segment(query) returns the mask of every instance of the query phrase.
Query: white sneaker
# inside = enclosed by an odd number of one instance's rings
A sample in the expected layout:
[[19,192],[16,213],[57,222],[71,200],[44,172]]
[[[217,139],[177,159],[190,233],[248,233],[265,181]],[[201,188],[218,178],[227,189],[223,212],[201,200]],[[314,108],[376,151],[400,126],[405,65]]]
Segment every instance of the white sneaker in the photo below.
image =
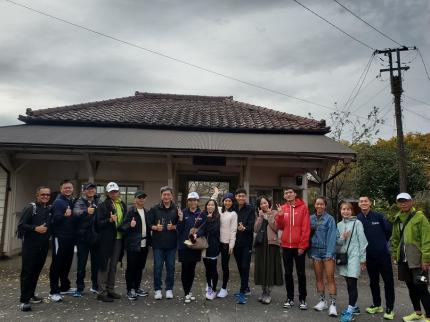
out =
[[77,288],[70,288],[66,291],[64,291],[60,292],[60,295],[67,295],[74,294],[77,290]]
[[165,294],[167,300],[168,299],[173,299],[174,295],[173,297],[173,293],[172,290],[166,290],[166,296]]
[[333,317],[337,317],[338,315],[336,307],[336,305],[332,304],[331,304],[329,308],[329,316]]
[[99,294],[99,291],[96,289],[92,287],[91,286],[90,291],[91,293],[95,294]]
[[206,284],[205,292],[208,292],[209,286],[210,285]]
[[218,293],[217,296],[219,298],[223,298],[227,297],[228,293],[226,289],[222,288],[221,289]]
[[206,299],[209,300],[214,300],[216,297],[217,296],[216,292],[215,292],[209,287],[206,293]]
[[184,302],[186,303],[190,303],[191,302],[191,298],[190,294],[189,294],[185,296]]
[[328,306],[326,301],[322,300],[321,299],[319,303],[314,306],[314,309],[317,311],[322,311],[328,309]]
[[196,299],[196,298],[191,291],[189,294],[191,301],[195,301]]
[[163,298],[161,290],[156,290],[154,295],[154,299],[157,300],[161,300]]
[[48,299],[53,302],[58,302],[62,301],[63,297],[59,294],[49,294]]

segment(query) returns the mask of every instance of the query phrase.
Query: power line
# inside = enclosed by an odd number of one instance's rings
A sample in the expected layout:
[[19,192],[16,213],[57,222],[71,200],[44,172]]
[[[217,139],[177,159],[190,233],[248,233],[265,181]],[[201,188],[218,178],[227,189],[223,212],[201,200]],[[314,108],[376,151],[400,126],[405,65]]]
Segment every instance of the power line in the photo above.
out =
[[403,95],[407,97],[408,97],[408,98],[420,103],[430,107],[430,104],[418,99],[412,97],[405,94]]
[[[328,20],[309,8],[298,1],[296,0],[292,0],[301,6],[327,23],[339,31],[357,42],[366,47],[374,51],[376,49],[348,33],[333,23]],[[7,1],[9,0],[5,0]]]
[[403,109],[424,119],[430,121],[430,118],[426,116],[416,112],[412,110],[410,110],[405,107],[403,107]]
[[378,96],[386,89],[391,85],[389,84],[386,85],[386,86],[381,89],[367,100],[366,102],[362,104],[353,111],[352,112],[352,113],[356,113],[359,110],[364,106],[374,99],[374,98]]
[[[181,59],[176,58],[158,51],[150,49],[122,39],[107,34],[84,26],[50,14],[11,0],[3,0],[16,6],[26,9],[30,11],[47,17],[57,21],[61,22],[97,35],[123,44],[141,50],[157,55],[162,57],[188,66],[193,68],[219,76],[249,86],[262,90],[287,97],[293,99],[309,104],[327,109],[333,111],[337,111],[337,109],[326,105],[311,101],[310,100],[294,96],[284,92],[276,90],[243,80],[226,74],[221,73],[211,69],[197,65]],[[362,116],[356,115],[358,118],[366,119]]]
[[402,47],[405,46],[401,44],[386,34],[369,23],[363,19],[359,16],[344,5],[337,0],[332,0],[335,2],[358,19],[370,27],[383,36],[388,39],[400,46]]
[[428,72],[427,67],[424,60],[420,50],[419,49],[418,47],[417,50],[417,51],[420,57],[425,70],[425,72],[429,81],[430,81],[430,77]]

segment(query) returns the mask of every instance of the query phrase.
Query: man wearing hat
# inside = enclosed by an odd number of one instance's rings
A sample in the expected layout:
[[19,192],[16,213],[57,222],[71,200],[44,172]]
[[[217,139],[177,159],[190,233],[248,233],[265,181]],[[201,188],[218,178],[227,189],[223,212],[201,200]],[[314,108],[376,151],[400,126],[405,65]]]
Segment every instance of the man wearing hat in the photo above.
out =
[[99,251],[98,252],[98,272],[97,279],[99,287],[99,293],[96,299],[106,302],[111,302],[115,299],[121,299],[120,295],[114,292],[117,264],[120,259],[123,251],[122,233],[117,229],[122,225],[123,219],[126,213],[126,204],[121,200],[118,183],[111,182],[106,185],[106,198],[104,202],[100,204],[97,210],[96,221],[96,230],[98,234]]
[[[410,297],[414,310],[410,315],[403,317],[403,321],[412,321],[421,320],[430,321],[430,295],[428,291],[428,270],[430,266],[430,225],[428,219],[422,211],[417,211],[413,206],[413,201],[411,195],[403,192],[398,195],[396,199],[400,211],[396,215],[393,225],[393,229],[391,241],[393,261],[398,264],[399,280],[405,281],[408,288]],[[422,303],[426,314],[422,314],[420,302]]]
[[76,234],[77,250],[77,276],[76,283],[77,289],[73,296],[78,297],[82,296],[85,286],[84,282],[86,271],[86,266],[89,253],[91,254],[91,278],[92,286],[90,290],[93,293],[97,293],[98,288],[97,279],[97,245],[96,241],[97,235],[94,228],[96,210],[100,202],[100,198],[96,193],[96,185],[93,183],[88,183],[83,186],[83,194],[75,203],[73,210],[73,214],[77,219],[77,230]]
[[122,233],[123,231],[125,248],[127,252],[127,266],[125,275],[126,281],[128,299],[135,300],[139,297],[143,297],[148,295],[147,291],[141,288],[142,273],[145,267],[148,253],[148,248],[150,245],[151,230],[149,216],[149,212],[144,207],[145,202],[147,195],[143,190],[138,190],[134,195],[135,199],[134,204],[128,211],[126,215],[123,223],[120,228]]

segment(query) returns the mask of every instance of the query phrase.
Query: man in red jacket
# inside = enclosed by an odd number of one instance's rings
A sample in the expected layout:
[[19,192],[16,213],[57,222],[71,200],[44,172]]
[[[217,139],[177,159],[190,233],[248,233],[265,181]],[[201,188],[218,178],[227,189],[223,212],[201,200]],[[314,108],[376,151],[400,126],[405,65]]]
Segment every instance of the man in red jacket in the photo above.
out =
[[299,288],[299,299],[300,303],[299,308],[303,310],[307,310],[306,296],[307,296],[306,286],[305,263],[305,250],[309,247],[310,229],[310,218],[307,206],[302,199],[298,198],[296,193],[293,188],[288,187],[284,189],[284,198],[287,202],[283,205],[278,207],[278,214],[276,218],[276,222],[278,229],[282,230],[281,244],[283,257],[283,261],[285,273],[285,280],[287,295],[287,299],[284,304],[284,308],[291,308],[294,304],[293,260],[295,261],[298,278]]

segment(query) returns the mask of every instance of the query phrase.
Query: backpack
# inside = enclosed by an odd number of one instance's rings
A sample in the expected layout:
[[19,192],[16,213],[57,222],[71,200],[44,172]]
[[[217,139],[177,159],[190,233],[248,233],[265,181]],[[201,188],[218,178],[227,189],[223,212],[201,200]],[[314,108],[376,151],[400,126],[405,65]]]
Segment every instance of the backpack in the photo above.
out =
[[[25,234],[25,231],[22,229],[20,229],[17,227],[15,234],[18,239],[23,239]],[[36,215],[37,213],[37,207],[35,203],[33,202],[32,202],[28,204],[31,205],[33,209],[32,216]],[[21,220],[20,221],[21,223]]]

